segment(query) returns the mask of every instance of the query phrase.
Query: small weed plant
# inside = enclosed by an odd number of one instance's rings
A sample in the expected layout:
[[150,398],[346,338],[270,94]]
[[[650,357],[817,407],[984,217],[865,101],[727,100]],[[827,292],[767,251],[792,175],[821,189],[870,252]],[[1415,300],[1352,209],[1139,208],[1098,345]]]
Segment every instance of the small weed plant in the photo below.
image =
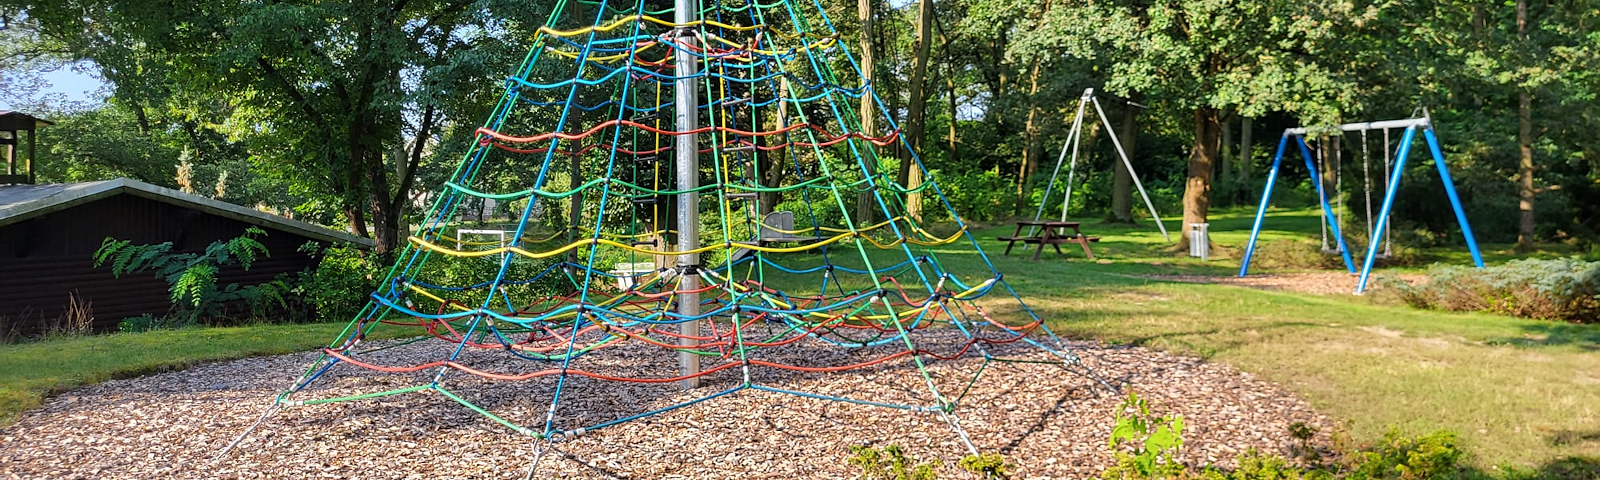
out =
[[66,337],[84,335],[91,333],[94,317],[92,304],[89,300],[79,297],[74,293],[69,293],[69,300],[63,312],[49,328],[45,337]]
[[849,464],[860,469],[862,473],[857,478],[861,480],[933,480],[937,478],[936,470],[939,465],[937,461],[921,462],[910,456],[898,445],[889,445],[881,449],[864,445],[850,447],[851,456],[847,459]]
[[1182,447],[1184,425],[1182,415],[1154,415],[1147,401],[1130,391],[1128,398],[1118,407],[1115,418],[1116,422],[1108,442],[1116,457],[1116,464],[1102,473],[1102,479],[1109,480],[1177,479],[1187,477],[1186,467],[1177,461],[1176,457]]
[[1011,466],[1000,453],[980,453],[963,457],[957,466],[968,472],[976,474],[986,479],[1007,479],[1011,477]]

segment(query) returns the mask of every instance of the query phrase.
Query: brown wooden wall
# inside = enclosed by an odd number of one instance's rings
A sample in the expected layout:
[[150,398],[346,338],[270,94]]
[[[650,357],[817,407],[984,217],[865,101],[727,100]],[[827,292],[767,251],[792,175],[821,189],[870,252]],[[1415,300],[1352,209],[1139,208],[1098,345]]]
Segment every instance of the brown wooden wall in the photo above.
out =
[[[249,225],[239,221],[139,197],[122,194],[0,227],[0,320],[9,331],[31,333],[61,317],[72,293],[91,304],[96,330],[113,330],[122,319],[146,314],[165,315],[171,308],[167,284],[148,271],[113,278],[109,266],[93,269],[93,255],[106,237],[131,240],[136,244],[174,243],[174,251],[199,252],[214,241],[239,237]],[[225,268],[219,276],[219,283],[255,284],[272,279],[280,273],[300,271],[314,264],[312,258],[296,250],[310,239],[295,234],[264,227],[268,235],[259,239],[269,250],[272,257],[259,259],[247,273],[236,267]]]

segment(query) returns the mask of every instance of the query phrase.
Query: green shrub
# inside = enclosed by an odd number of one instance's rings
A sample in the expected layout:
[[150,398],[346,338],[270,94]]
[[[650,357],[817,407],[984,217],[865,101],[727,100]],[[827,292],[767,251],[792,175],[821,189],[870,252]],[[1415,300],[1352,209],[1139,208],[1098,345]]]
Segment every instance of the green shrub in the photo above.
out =
[[937,478],[936,472],[938,461],[920,462],[906,454],[902,448],[897,445],[890,445],[880,449],[862,445],[849,447],[852,456],[848,458],[848,463],[860,469],[862,473],[857,477],[862,480],[933,480]]
[[[1197,473],[1173,460],[1182,444],[1181,416],[1152,416],[1146,403],[1133,394],[1119,408],[1110,444],[1118,462],[1101,473],[1101,478],[1108,480],[1190,480],[1459,480],[1490,478],[1466,467],[1467,454],[1458,448],[1454,433],[1442,431],[1420,437],[1408,437],[1395,430],[1388,432],[1380,444],[1343,453],[1342,461],[1326,463],[1311,441],[1317,430],[1302,424],[1291,425],[1290,433],[1297,441],[1295,459],[1249,449],[1237,459],[1237,468],[1229,470],[1207,465]],[[1507,480],[1542,478],[1585,478],[1558,475],[1580,474],[1600,470],[1600,466],[1581,459],[1573,459],[1557,468],[1538,472],[1510,471]]]
[[1330,473],[1322,470],[1302,468],[1292,464],[1289,460],[1277,455],[1263,454],[1252,448],[1246,451],[1238,460],[1238,468],[1231,471],[1224,471],[1208,467],[1200,477],[1203,480],[1331,480],[1335,477]]
[[[938,179],[939,186],[955,211],[965,219],[977,221],[990,221],[1010,214],[1016,201],[1014,193],[1015,186],[997,172],[992,170],[955,172],[935,171],[932,176]],[[942,204],[935,209],[923,209],[930,214],[941,214],[945,211]],[[936,200],[937,194],[924,195],[925,201]]]
[[1461,478],[1465,472],[1462,464],[1467,455],[1458,447],[1455,435],[1444,430],[1420,437],[1407,437],[1395,429],[1386,434],[1381,444],[1353,455],[1354,462],[1349,472],[1343,478],[1350,480],[1441,480]]
[[1384,282],[1396,289],[1401,299],[1414,307],[1458,311],[1479,311],[1531,318],[1558,319],[1580,322],[1592,322],[1600,317],[1600,262],[1588,262],[1570,258],[1549,260],[1533,259],[1514,260],[1503,265],[1481,269],[1459,266],[1436,265],[1428,269],[1429,281],[1416,285],[1398,281]]
[[380,267],[368,253],[352,245],[336,245],[323,250],[316,242],[309,242],[300,247],[300,251],[320,257],[316,269],[303,272],[299,282],[293,290],[315,308],[315,318],[324,321],[350,320],[369,302],[369,294],[375,290],[381,277]]

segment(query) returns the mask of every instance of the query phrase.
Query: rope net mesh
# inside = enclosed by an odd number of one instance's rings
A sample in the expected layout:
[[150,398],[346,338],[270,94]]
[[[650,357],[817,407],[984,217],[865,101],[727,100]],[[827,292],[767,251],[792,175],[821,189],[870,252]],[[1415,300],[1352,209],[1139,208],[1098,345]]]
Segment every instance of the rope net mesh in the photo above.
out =
[[[673,22],[673,10],[648,10],[643,3],[560,1],[466,153],[366,307],[273,404],[277,408],[434,391],[518,433],[553,441],[747,389],[942,414],[960,435],[954,415],[963,393],[985,370],[955,380],[928,373],[930,361],[1049,361],[1077,374],[1093,375],[1005,281],[888,116],[876,118],[883,131],[863,132],[856,108],[865,98],[881,116],[883,106],[817,0],[701,4],[690,23]],[[598,381],[661,385],[704,377],[711,389],[661,408],[606,417],[562,412],[562,405]],[[785,378],[853,370],[900,372],[922,391],[895,399],[797,391]],[[524,381],[547,409],[539,415],[481,404],[452,391],[453,383]],[[375,371],[415,380],[398,388],[340,397],[317,387],[330,370]],[[418,363],[361,342],[378,328],[408,328],[439,345],[437,358]],[[510,218],[499,236],[461,233],[478,203],[491,200],[509,206]],[[930,232],[904,206],[920,192],[954,221],[942,234]],[[701,163],[692,186],[675,179],[673,159],[691,134]],[[982,261],[981,272],[948,272],[935,250],[943,245]],[[692,84],[699,117],[689,129],[674,118],[679,87]],[[911,161],[929,182],[902,186],[889,174],[898,161]],[[689,230],[673,222],[684,197],[698,200],[700,223]],[[628,348],[649,353],[621,365],[596,361]],[[512,168],[533,183],[510,189],[497,179]],[[702,360],[698,371],[679,372],[678,356],[686,352]],[[792,226],[765,221],[779,206],[791,208]],[[853,216],[861,197],[873,205],[872,219]],[[685,57],[696,65],[686,77],[673,65]],[[699,232],[686,251],[679,230]],[[698,310],[676,303],[698,293]]]

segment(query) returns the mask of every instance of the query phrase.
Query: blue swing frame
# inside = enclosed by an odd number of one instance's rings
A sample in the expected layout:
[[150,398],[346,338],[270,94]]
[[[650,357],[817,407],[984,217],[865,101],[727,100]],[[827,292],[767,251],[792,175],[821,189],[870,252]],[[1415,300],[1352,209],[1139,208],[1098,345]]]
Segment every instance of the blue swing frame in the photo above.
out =
[[[1367,254],[1363,259],[1355,294],[1362,294],[1366,289],[1372,267],[1399,188],[1405,165],[1417,130],[1421,130],[1467,244],[1476,268],[1483,268],[1484,264],[1477,244],[1446,164],[1430,119],[1425,117],[1413,119],[1340,125],[1341,131],[1354,131],[1396,128],[1405,128],[1377,221],[1369,240]],[[1281,166],[1286,147],[1292,138],[1300,150],[1308,172],[1317,172],[1310,150],[1304,139],[1307,130],[1303,128],[1286,129],[1278,145],[1255,218],[1242,262],[1237,277],[1246,277],[1259,234]],[[1323,221],[1327,223],[1336,239],[1348,271],[1353,274],[1357,272],[1320,181],[1314,181],[1323,213]]]

